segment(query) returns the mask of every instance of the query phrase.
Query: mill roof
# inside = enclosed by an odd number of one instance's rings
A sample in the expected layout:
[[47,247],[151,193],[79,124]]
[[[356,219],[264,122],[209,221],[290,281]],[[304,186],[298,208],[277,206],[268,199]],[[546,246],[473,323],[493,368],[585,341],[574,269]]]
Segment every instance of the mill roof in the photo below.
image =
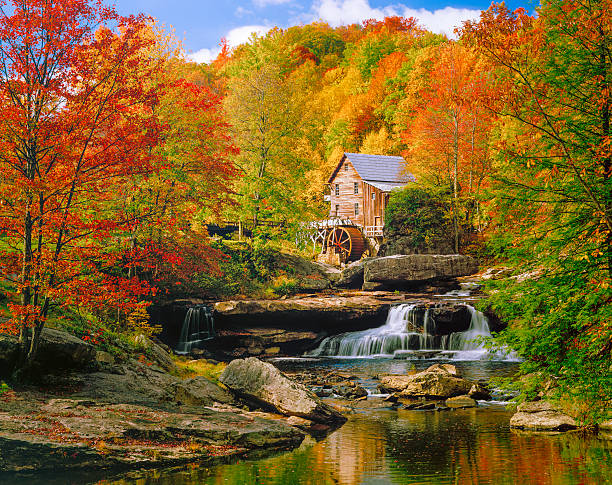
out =
[[412,174],[406,172],[406,162],[402,156],[389,156],[351,153],[344,153],[343,157],[327,182],[331,183],[347,158],[352,163],[359,176],[366,182],[376,186],[376,183],[381,183],[385,185],[396,187],[401,187],[416,179]]

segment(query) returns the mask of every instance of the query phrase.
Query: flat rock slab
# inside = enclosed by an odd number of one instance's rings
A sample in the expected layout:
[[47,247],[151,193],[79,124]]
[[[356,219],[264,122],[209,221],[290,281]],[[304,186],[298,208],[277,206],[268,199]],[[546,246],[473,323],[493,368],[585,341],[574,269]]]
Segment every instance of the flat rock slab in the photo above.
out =
[[45,403],[27,403],[22,406],[29,414],[0,412],[0,472],[53,471],[117,467],[125,468],[174,465],[221,456],[240,454],[251,449],[290,449],[299,445],[305,436],[302,432],[284,423],[261,418],[203,409],[197,414],[167,412],[142,406],[124,404],[107,405],[85,400],[53,399]]
[[510,427],[528,430],[539,431],[566,431],[577,428],[577,423],[573,418],[561,412],[551,403],[547,401],[526,402],[518,406],[517,411],[512,417],[510,421]]
[[343,424],[346,420],[344,416],[326,404],[312,392],[303,385],[292,381],[271,364],[259,360],[254,357],[242,360],[234,360],[227,366],[221,375],[219,380],[240,397],[276,411],[287,416],[296,416],[322,424],[333,425]]

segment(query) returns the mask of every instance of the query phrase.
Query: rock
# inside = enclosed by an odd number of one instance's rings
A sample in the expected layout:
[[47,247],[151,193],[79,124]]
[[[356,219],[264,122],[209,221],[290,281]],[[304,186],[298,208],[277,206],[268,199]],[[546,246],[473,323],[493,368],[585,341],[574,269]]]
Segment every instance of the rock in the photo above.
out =
[[599,430],[608,431],[612,431],[612,420],[608,420],[598,424],[598,428]]
[[413,375],[405,376],[383,376],[380,381],[379,388],[383,393],[398,392],[400,397],[408,397],[412,398],[423,397],[430,399],[444,399],[467,394],[472,387],[473,383],[452,374],[442,365],[437,364],[424,371]]
[[60,370],[76,370],[85,371],[95,367],[96,357],[96,351],[93,346],[74,336],[66,332],[45,327],[42,333],[39,348],[35,360],[35,365],[39,371],[44,374],[53,373]]
[[454,376],[459,376],[456,366],[449,364],[433,364],[424,371],[427,372],[436,372],[453,375]]
[[433,402],[408,402],[403,404],[404,409],[409,410],[432,410],[436,408],[436,404]]
[[496,268],[489,268],[482,273],[479,277],[480,280],[496,280],[505,278],[510,276],[513,272],[512,268],[506,267],[498,267]]
[[393,303],[403,302],[405,298],[401,295],[389,294],[379,297],[369,294],[351,294],[346,296],[315,296],[300,298],[296,297],[283,300],[236,300],[217,302],[215,306],[215,322],[218,329],[236,329],[236,333],[243,333],[245,328],[251,330],[264,327],[270,331],[279,329],[295,333],[297,327],[302,331],[339,333],[370,328],[374,319],[384,319]]
[[510,421],[510,427],[530,430],[549,431],[566,431],[577,427],[575,420],[558,410],[554,405],[547,401],[526,402],[518,406],[517,411],[512,417]]
[[478,384],[474,384],[468,393],[469,397],[476,400],[491,400],[491,394],[487,389],[482,386]]
[[316,422],[326,424],[344,424],[346,418],[323,402],[303,385],[290,380],[270,363],[265,363],[255,358],[250,358],[242,360],[234,360],[227,366],[220,377],[220,381],[238,395],[252,402],[271,408],[284,415],[301,417]]
[[338,269],[326,264],[308,260],[297,255],[286,253],[278,253],[275,257],[275,262],[276,266],[282,269],[287,269],[290,273],[292,278],[296,280],[297,284],[301,292],[308,291],[320,291],[328,288],[339,278],[340,274]]
[[306,429],[310,428],[313,424],[313,422],[309,420],[295,416],[291,416],[285,421],[291,426],[293,426],[302,429]]
[[15,336],[4,334],[0,334],[0,377],[8,377],[12,372],[17,361],[18,355],[18,340]]
[[168,372],[173,372],[177,370],[176,365],[172,359],[170,354],[167,350],[144,335],[140,334],[135,339],[135,343],[145,349],[148,358],[149,358],[162,369]]
[[468,330],[471,324],[472,315],[469,309],[466,305],[448,304],[439,304],[429,309],[429,321],[428,332],[433,335],[446,335],[457,332],[462,332]]
[[347,399],[356,399],[368,396],[367,390],[360,386],[352,385],[354,386],[348,385],[341,385],[334,388],[334,393]]
[[211,406],[215,403],[230,404],[236,403],[233,395],[213,382],[202,376],[197,376],[175,384],[174,389],[174,400],[184,405],[193,406]]
[[479,404],[476,401],[467,395],[460,395],[462,396],[451,397],[453,398],[446,399],[445,403],[447,407],[452,408],[466,408],[475,407]]
[[472,275],[478,271],[478,265],[475,259],[469,256],[461,255],[432,255],[417,254],[401,256],[391,256],[376,258],[366,262],[364,272],[364,284],[372,283],[377,284],[382,284],[393,287],[398,286],[412,286],[435,280],[456,278],[456,277]]
[[352,262],[343,269],[337,282],[336,281],[334,286],[341,288],[360,288],[363,286],[364,278],[364,270],[366,262],[374,258],[365,258],[358,261]]
[[33,414],[53,417],[42,420],[34,420],[29,416],[0,412],[0,472],[54,472],[66,470],[87,470],[118,468],[135,468],[176,465],[197,461],[211,462],[213,454],[239,455],[250,449],[290,449],[299,446],[306,435],[283,422],[204,409],[196,414],[166,412],[147,407],[123,404],[111,405],[62,399],[50,401],[42,405],[30,402],[23,404]]
[[104,351],[97,351],[96,354],[95,359],[98,364],[108,365],[112,365],[115,364],[115,360],[113,356],[109,353]]
[[280,352],[280,347],[268,347],[270,348],[266,348],[264,351],[266,355],[278,355]]

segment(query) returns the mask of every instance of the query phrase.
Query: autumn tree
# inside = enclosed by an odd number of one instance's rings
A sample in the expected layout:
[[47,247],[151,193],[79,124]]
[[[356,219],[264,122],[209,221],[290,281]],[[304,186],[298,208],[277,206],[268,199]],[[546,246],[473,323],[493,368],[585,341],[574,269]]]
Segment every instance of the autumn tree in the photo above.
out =
[[2,3],[0,22],[0,67],[3,73],[0,88],[0,164],[2,168],[0,184],[0,231],[3,235],[2,276],[13,284],[19,300],[10,305],[11,319],[7,329],[18,331],[21,350],[20,367],[27,368],[35,357],[43,328],[52,305],[89,304],[95,307],[113,303],[124,308],[132,307],[130,295],[147,293],[149,287],[136,279],[129,279],[113,273],[110,269],[121,262],[124,248],[108,248],[104,241],[111,237],[120,237],[130,221],[110,208],[117,193],[116,182],[132,176],[151,172],[155,166],[151,151],[158,138],[159,126],[151,112],[157,96],[143,81],[157,66],[142,53],[149,43],[140,33],[146,23],[145,17],[123,17],[100,3],[84,0],[14,0]]
[[610,355],[612,348],[612,297],[610,281],[612,254],[612,194],[610,128],[612,65],[610,1],[550,0],[542,3],[535,18],[522,9],[512,12],[503,5],[493,5],[479,20],[465,25],[464,35],[494,66],[494,85],[487,105],[503,119],[496,166],[500,182],[495,188],[495,210],[499,212],[499,230],[511,234],[514,242],[505,248],[505,255],[534,270],[534,277],[504,286],[493,298],[494,307],[512,323],[503,338],[525,359],[521,369],[527,374],[537,371],[554,378],[557,386],[551,396],[573,403],[569,412],[581,420],[596,420],[605,417],[611,394]]
[[406,128],[403,132],[403,137],[408,146],[406,153],[409,164],[420,175],[438,185],[446,185],[452,191],[452,214],[454,225],[454,251],[459,251],[462,196],[477,195],[482,182],[489,169],[488,146],[491,119],[481,100],[487,88],[486,71],[474,51],[454,42],[447,43],[424,50],[416,61],[410,77],[413,81],[410,94],[402,103]]

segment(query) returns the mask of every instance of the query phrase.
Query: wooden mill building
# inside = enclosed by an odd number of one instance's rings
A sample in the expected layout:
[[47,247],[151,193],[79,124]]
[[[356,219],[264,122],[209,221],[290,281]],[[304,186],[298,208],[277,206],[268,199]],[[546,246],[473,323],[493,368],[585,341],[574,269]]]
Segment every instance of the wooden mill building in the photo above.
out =
[[365,237],[382,237],[383,231],[385,210],[392,190],[402,187],[415,180],[414,176],[406,171],[406,162],[403,157],[374,155],[350,153],[345,153],[328,181],[330,188],[330,218],[348,219],[357,226],[361,227]]

